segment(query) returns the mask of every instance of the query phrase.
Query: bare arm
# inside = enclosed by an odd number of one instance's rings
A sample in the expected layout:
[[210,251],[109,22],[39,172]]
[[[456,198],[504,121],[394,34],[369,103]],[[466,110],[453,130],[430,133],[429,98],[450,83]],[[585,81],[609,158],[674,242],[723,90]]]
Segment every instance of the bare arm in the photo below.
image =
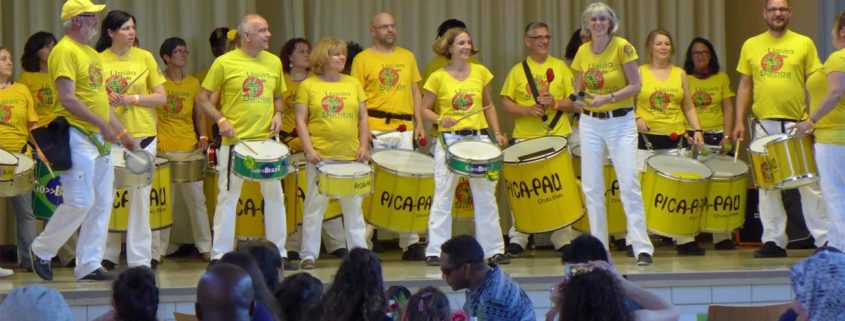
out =
[[112,142],[116,141],[115,138],[115,134],[104,120],[99,117],[80,101],[75,94],[75,81],[65,77],[61,77],[55,80],[55,85],[58,92],[59,100],[63,107],[81,120],[96,126],[100,129],[101,133],[106,140]]
[[686,73],[682,71],[681,79],[682,81],[682,86],[684,94],[682,105],[682,109],[685,115],[687,121],[694,130],[695,130],[693,138],[695,144],[700,148],[703,146],[704,142],[700,124],[696,109],[692,101],[691,97]]
[[359,148],[356,156],[356,160],[361,161],[367,160],[369,156],[370,132],[368,128],[368,116],[367,112],[366,103],[362,101],[359,104],[359,122],[358,126],[359,132]]
[[198,101],[198,95],[195,95],[194,100],[193,112],[194,118],[194,125],[200,137],[199,138],[197,144],[198,149],[204,152],[207,148],[209,143],[209,139],[207,131],[206,121],[206,117],[205,113],[201,111]]
[[425,129],[423,119],[422,108],[422,95],[420,91],[418,83],[412,83],[412,93],[414,108],[414,138],[418,140],[425,137]]
[[734,97],[728,97],[722,99],[723,125],[723,131],[724,135],[721,144],[724,145],[728,143],[731,143],[732,139],[731,134],[733,133],[735,118]]
[[734,127],[732,135],[734,140],[736,141],[744,138],[746,128],[744,123],[748,115],[752,99],[753,91],[753,81],[751,77],[747,75],[741,75],[736,97],[736,118],[734,122]]
[[166,102],[166,92],[163,85],[159,85],[151,89],[151,93],[146,95],[138,95],[138,102],[134,104],[141,106],[154,107],[164,105]]
[[[498,144],[503,147],[507,146],[507,139],[505,135],[501,132],[499,124],[497,112],[495,107],[484,110],[485,117],[489,127],[493,130],[495,138]],[[489,84],[484,87],[482,95],[483,106],[489,106],[493,104],[490,86]]]
[[832,72],[827,74],[828,90],[826,95],[818,107],[817,110],[810,114],[808,119],[796,124],[798,134],[807,132],[822,118],[834,109],[845,93],[845,73],[841,72]]
[[201,88],[197,95],[197,102],[200,108],[210,120],[215,122],[219,125],[221,135],[227,137],[233,137],[236,133],[230,122],[226,120],[222,113],[215,108],[211,100],[212,98],[212,92],[204,88]]
[[283,99],[281,94],[274,95],[273,103],[274,109],[272,118],[270,126],[270,130],[273,136],[276,136],[282,128],[282,119],[284,104]]
[[423,94],[422,101],[422,115],[424,119],[433,123],[440,125],[438,122],[439,114],[435,113],[433,109],[436,98],[435,94],[427,90],[425,90]]

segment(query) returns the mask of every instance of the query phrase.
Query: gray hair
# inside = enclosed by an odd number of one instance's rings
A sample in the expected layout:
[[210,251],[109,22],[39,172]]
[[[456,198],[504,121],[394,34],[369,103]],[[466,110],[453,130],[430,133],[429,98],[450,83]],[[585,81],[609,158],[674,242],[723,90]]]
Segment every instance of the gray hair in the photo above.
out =
[[590,18],[596,15],[601,15],[606,16],[610,19],[612,26],[610,32],[611,35],[617,32],[618,28],[618,18],[614,11],[610,7],[605,4],[601,2],[597,2],[589,5],[581,15],[581,33],[586,36],[590,36],[590,32],[588,26],[588,22]]
[[537,21],[529,23],[524,30],[526,38],[531,36],[531,31],[538,28],[544,28],[548,30],[550,29],[548,25],[546,23],[542,22],[535,22]]

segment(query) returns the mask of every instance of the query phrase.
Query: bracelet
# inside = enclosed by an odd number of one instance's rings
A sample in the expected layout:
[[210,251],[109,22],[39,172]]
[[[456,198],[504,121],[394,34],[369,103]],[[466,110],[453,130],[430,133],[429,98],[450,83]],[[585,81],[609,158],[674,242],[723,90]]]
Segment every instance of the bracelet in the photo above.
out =
[[572,102],[576,102],[578,98],[579,97],[574,94],[570,94],[568,97]]
[[218,125],[222,125],[223,120],[224,121],[227,121],[227,118],[225,117],[221,117],[221,118],[216,121],[216,122]]
[[694,129],[694,132],[699,133],[703,133],[703,130],[699,129]]
[[809,120],[812,125],[816,125],[814,124],[819,120],[815,119],[813,119],[815,118],[811,116],[806,120]]
[[556,110],[558,109],[559,105],[558,101],[555,99],[553,99],[554,103],[553,109],[554,108]]
[[125,128],[115,136],[119,139],[122,139],[128,132],[128,130],[129,129]]
[[208,141],[209,140],[208,136],[199,136],[199,139],[202,140]]
[[497,136],[499,135],[506,136],[501,132],[495,132],[496,137]]
[[283,114],[283,111],[279,110],[275,110],[274,114],[275,116],[275,113]]
[[140,99],[139,95],[136,94],[134,95],[133,96],[135,100],[135,103],[134,104],[138,105],[140,101]]

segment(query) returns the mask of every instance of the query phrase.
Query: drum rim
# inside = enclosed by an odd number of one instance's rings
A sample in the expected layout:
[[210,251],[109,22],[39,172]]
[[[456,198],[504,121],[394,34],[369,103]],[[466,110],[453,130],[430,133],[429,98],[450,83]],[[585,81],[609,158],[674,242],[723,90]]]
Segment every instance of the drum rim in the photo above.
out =
[[[388,151],[396,151],[410,153],[418,154],[427,158],[431,160],[434,165],[434,159],[432,156],[411,150],[397,149],[385,149],[379,149],[375,151],[371,154],[370,158],[375,166],[372,166],[380,168],[389,173],[404,177],[431,177],[435,174],[433,169],[431,173],[413,173],[403,172],[400,170],[396,170],[385,167],[381,165],[371,157],[381,152]],[[374,173],[376,169],[374,168]]]
[[340,175],[327,172],[321,169],[324,165],[344,164],[342,163],[338,163],[326,164],[317,168],[318,172],[318,177],[322,176],[334,178],[350,178],[354,179],[359,178],[366,176],[372,177],[374,173],[372,166],[362,162],[351,161],[343,163],[355,163],[363,165],[367,167],[369,171],[361,173],[357,173],[350,176],[348,175]]
[[797,141],[801,141],[802,142],[802,144],[804,139],[808,139],[813,140],[807,135],[793,135],[785,133],[780,133],[782,134],[775,134],[770,136],[780,136],[764,144],[764,148],[765,148],[772,144],[783,142],[793,139],[797,139]]
[[[819,181],[819,175],[812,173],[808,173],[797,176],[789,177],[778,182],[774,184],[774,188],[781,189],[792,189],[805,186]],[[807,179],[811,180],[807,182],[808,183],[793,187],[783,187],[782,184],[786,183],[803,180]]]
[[[748,174],[751,170],[747,163],[740,159],[736,159],[735,162],[745,165],[745,170],[743,173],[730,176],[717,176],[716,171],[711,168],[712,175],[711,178],[713,180],[733,180],[740,177],[744,176],[748,177]],[[718,155],[714,157],[709,159],[707,161],[702,163],[706,166],[711,167],[706,163],[711,160],[718,159],[723,155]],[[734,161],[732,157],[727,156],[723,156],[722,160],[727,160]]]
[[[679,156],[664,154],[657,154],[649,156],[646,160],[646,168],[647,166],[646,174],[648,171],[648,169],[653,169],[655,173],[659,175],[676,181],[687,182],[705,182],[711,179],[713,175],[713,171],[708,167],[701,162],[697,160],[692,159]],[[699,163],[711,173],[707,176],[697,179],[687,178],[681,178],[671,175],[651,166],[648,161],[652,158],[659,156],[667,156],[680,158],[684,159],[688,159]]]
[[[274,143],[284,148],[284,152],[279,159],[285,159],[291,155],[291,150],[288,146],[281,142],[276,141],[271,139],[260,140],[254,139],[245,139],[232,145],[232,154],[236,156],[243,155],[236,151],[236,147],[247,142],[254,142],[265,143],[267,142]],[[252,157],[257,160],[264,158]]]
[[[540,161],[544,161],[552,158],[569,149],[569,141],[566,137],[558,135],[551,135],[549,136],[543,136],[539,137],[529,138],[502,149],[502,162],[506,164],[528,164]],[[551,153],[543,155],[542,157],[537,158],[533,158],[529,160],[523,161],[510,161],[504,160],[504,155],[507,150],[519,144],[541,139],[546,139],[548,138],[562,138],[564,141],[563,147]]]
[[[771,134],[756,138],[752,140],[747,148],[751,153],[763,154],[767,154],[766,147],[767,145],[773,141],[777,140],[790,135],[783,133],[779,133],[775,134]],[[766,139],[766,138],[770,138],[770,140],[768,140],[762,145],[763,150],[758,152],[752,149],[755,144],[756,141]]]

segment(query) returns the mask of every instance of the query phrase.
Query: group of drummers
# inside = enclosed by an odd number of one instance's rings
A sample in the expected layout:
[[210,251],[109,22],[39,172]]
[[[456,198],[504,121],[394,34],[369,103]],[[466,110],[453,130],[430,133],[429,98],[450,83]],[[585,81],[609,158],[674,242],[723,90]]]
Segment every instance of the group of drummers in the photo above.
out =
[[[259,15],[246,15],[236,29],[218,28],[210,35],[215,62],[195,77],[186,74],[188,49],[184,40],[174,37],[163,41],[159,53],[167,68],[161,71],[151,53],[139,47],[135,35],[136,18],[118,9],[106,13],[95,49],[86,44],[98,34],[98,14],[106,7],[86,0],[68,0],[61,11],[66,35],[59,41],[44,31],[32,35],[25,47],[22,61],[25,71],[13,84],[11,51],[0,47],[0,136],[0,181],[16,212],[22,267],[52,281],[50,261],[76,232],[75,278],[105,281],[120,256],[121,234],[108,231],[125,231],[127,265],[156,267],[170,242],[168,222],[150,223],[170,214],[151,200],[182,195],[197,248],[211,262],[235,248],[244,220],[243,193],[260,191],[262,219],[257,234],[277,246],[288,267],[295,252],[303,269],[315,269],[325,228],[326,249],[366,247],[375,228],[397,232],[404,259],[439,265],[440,245],[452,236],[452,217],[472,217],[475,233],[490,263],[506,264],[526,250],[529,234],[552,231],[553,247],[561,250],[578,232],[593,233],[608,247],[611,234],[628,244],[628,253],[641,265],[651,265],[654,250],[648,232],[674,238],[679,255],[704,255],[694,237],[701,231],[714,233],[715,249],[735,249],[730,233],[744,223],[749,167],[734,156],[743,147],[749,106],[757,118],[749,151],[759,195],[764,244],[755,257],[786,257],[785,215],[780,190],[799,188],[805,221],[817,244],[842,248],[842,176],[833,163],[843,144],[842,53],[838,49],[823,66],[810,39],[786,29],[792,9],[787,0],[770,0],[762,11],[770,29],[744,43],[737,70],[742,74],[736,99],[710,41],[696,37],[689,46],[683,68],[671,64],[676,48],[670,32],[655,30],[647,37],[645,65],[637,66],[637,49],[615,33],[620,19],[605,3],[589,4],[567,49],[567,61],[549,55],[552,33],[547,24],[533,21],[524,28],[528,56],[509,71],[501,90],[502,112],[514,120],[511,138],[501,129],[491,93],[493,74],[472,56],[478,51],[465,24],[452,18],[441,25],[432,48],[437,55],[421,76],[414,54],[396,44],[397,23],[389,13],[377,13],[371,20],[372,45],[347,64],[347,42],[327,37],[313,45],[299,37],[286,42],[279,56],[269,53],[269,23]],[[60,176],[62,204],[50,210],[44,231],[35,238],[33,199],[52,199]],[[501,231],[497,195],[499,182],[509,202],[513,221],[507,247]],[[837,49],[845,45],[845,22],[840,14],[832,31]],[[213,190],[210,216],[205,205],[209,181]],[[111,211],[119,205],[129,207],[120,219]],[[427,244],[420,243],[420,233],[427,233]],[[815,141],[805,133],[815,129]],[[39,139],[46,132],[55,139]]]

